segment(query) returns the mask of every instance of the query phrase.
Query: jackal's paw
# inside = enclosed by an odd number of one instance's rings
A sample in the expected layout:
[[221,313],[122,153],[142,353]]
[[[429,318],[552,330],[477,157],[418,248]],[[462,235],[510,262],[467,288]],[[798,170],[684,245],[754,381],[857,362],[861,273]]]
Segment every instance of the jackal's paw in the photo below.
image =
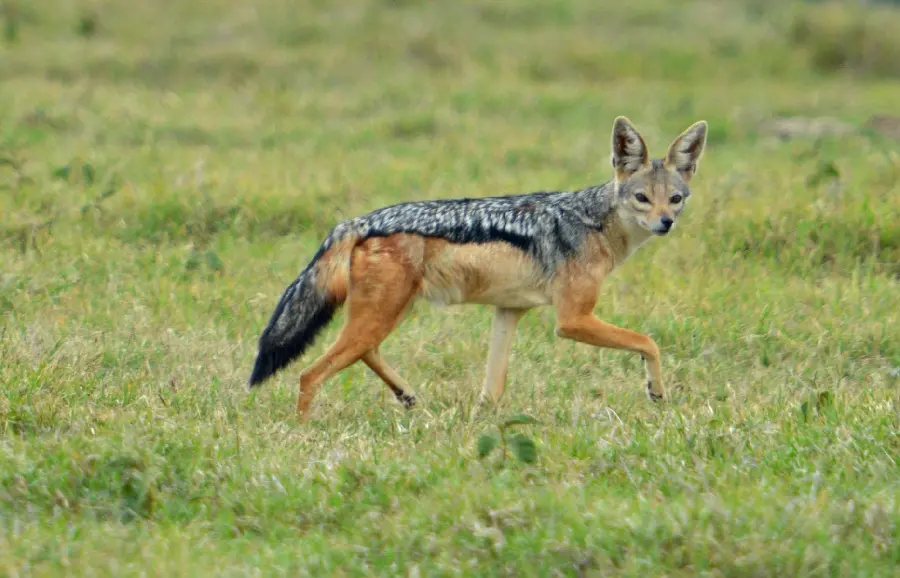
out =
[[648,380],[647,388],[648,394],[651,401],[655,402],[659,402],[663,400],[665,396],[661,393],[654,392],[653,382]]
[[470,419],[481,419],[486,418],[495,414],[497,410],[497,404],[491,396],[482,392],[472,406],[470,412]]
[[410,409],[416,405],[417,401],[416,396],[404,393],[397,396],[398,399],[403,405],[406,409]]

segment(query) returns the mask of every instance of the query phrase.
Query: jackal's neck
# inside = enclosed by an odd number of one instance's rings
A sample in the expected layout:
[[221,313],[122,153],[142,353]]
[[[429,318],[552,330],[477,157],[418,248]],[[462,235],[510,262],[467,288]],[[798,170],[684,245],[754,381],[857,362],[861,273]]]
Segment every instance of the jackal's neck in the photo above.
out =
[[652,237],[652,233],[639,226],[632,217],[614,206],[606,220],[602,231],[609,247],[615,258],[616,265],[620,265],[648,240]]

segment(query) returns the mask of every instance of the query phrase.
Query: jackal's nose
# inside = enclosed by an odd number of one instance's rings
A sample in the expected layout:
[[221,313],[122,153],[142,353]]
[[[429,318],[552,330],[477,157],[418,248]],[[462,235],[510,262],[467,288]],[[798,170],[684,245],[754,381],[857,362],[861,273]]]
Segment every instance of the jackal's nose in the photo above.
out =
[[674,222],[673,218],[667,217],[662,217],[660,221],[660,227],[663,231],[667,232],[671,229]]

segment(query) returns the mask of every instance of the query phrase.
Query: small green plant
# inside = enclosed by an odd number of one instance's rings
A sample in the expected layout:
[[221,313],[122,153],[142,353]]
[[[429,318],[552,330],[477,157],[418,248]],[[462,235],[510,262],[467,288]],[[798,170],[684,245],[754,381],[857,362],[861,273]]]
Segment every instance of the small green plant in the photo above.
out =
[[0,6],[0,14],[2,14],[4,22],[3,27],[3,35],[4,41],[8,44],[15,44],[19,39],[21,23],[21,16],[18,4],[12,0],[8,0]]
[[88,39],[94,37],[98,31],[99,23],[99,19],[97,14],[91,11],[85,11],[79,18],[76,27],[77,34],[83,38]]
[[832,392],[825,390],[815,394],[811,394],[808,399],[801,404],[799,410],[803,422],[807,422],[815,414],[821,416],[834,416],[834,398]]
[[[51,173],[53,178],[70,183],[76,178],[75,174],[79,168],[78,163],[73,161],[64,165],[54,168]],[[87,188],[93,186],[96,179],[96,169],[92,164],[87,163],[80,164],[81,183]]]
[[214,272],[221,272],[224,268],[224,263],[216,252],[212,250],[208,250],[204,251],[194,247],[185,262],[185,269],[188,271],[199,271],[204,265]]
[[501,460],[505,461],[507,454],[511,453],[522,462],[530,464],[535,462],[537,458],[537,450],[534,441],[530,438],[520,433],[508,434],[508,430],[516,426],[538,424],[538,420],[526,414],[520,414],[508,419],[498,426],[499,436],[490,434],[484,434],[478,439],[477,448],[479,460],[485,458],[489,455],[499,446],[501,447]]
[[841,174],[839,170],[833,161],[822,159],[818,164],[812,173],[808,177],[806,182],[808,187],[815,187],[827,182],[836,182],[840,180]]

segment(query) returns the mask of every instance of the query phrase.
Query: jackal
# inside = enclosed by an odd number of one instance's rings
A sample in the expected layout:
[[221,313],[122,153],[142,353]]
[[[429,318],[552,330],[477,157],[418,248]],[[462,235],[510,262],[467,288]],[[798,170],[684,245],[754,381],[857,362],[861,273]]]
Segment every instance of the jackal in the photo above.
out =
[[493,305],[496,309],[481,399],[498,402],[504,392],[513,337],[519,320],[530,308],[552,305],[557,313],[557,335],[596,346],[639,352],[645,361],[649,398],[660,401],[664,396],[659,347],[651,338],[601,321],[593,313],[602,280],[651,237],[666,235],[673,229],[691,194],[688,184],[695,174],[706,144],[707,122],[697,121],[673,141],[663,159],[651,160],[644,140],[627,117],[617,117],[612,130],[612,163],[615,177],[607,183],[575,191],[538,193],[485,198],[413,202],[387,207],[336,225],[311,261],[285,291],[259,341],[259,350],[249,383],[252,389],[304,353],[341,305],[348,303],[346,326],[332,347],[301,374],[297,412],[306,419],[317,388],[332,376],[360,359],[387,384],[399,401],[409,408],[417,402],[412,389],[381,357],[378,346],[398,326],[417,297],[447,305],[468,303]]

